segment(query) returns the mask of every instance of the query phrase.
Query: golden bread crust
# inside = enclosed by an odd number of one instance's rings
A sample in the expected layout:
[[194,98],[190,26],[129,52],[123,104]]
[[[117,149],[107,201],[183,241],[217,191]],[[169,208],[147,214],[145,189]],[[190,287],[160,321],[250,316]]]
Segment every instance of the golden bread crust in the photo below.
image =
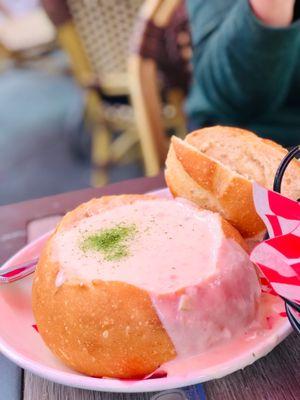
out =
[[[171,144],[172,150],[169,152],[166,164],[167,166],[165,173],[167,183],[173,195],[185,197],[188,192],[188,198],[197,203],[199,206],[220,213],[227,220],[245,237],[252,237],[264,230],[264,224],[256,212],[253,201],[252,186],[251,182],[241,176],[234,174],[228,169],[224,168],[221,164],[213,160],[190,145],[180,139],[173,137]],[[173,171],[174,170],[168,166],[180,163],[187,175],[191,178],[188,190],[183,188],[176,178]],[[203,192],[203,190],[207,193],[203,197],[194,195],[198,192]],[[210,201],[206,201],[209,195]]]

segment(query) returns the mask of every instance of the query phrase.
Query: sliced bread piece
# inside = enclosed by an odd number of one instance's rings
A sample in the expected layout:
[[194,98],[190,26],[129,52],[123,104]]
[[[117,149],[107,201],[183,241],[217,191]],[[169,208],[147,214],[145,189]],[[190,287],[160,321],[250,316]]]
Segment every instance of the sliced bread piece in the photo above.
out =
[[[238,229],[244,237],[250,238],[260,234],[264,231],[264,225],[257,214],[253,203],[252,184],[254,180],[267,188],[272,189],[275,174],[280,162],[288,151],[270,140],[263,139],[251,132],[237,128],[216,126],[195,131],[187,136],[184,141],[173,136],[167,159],[165,175],[167,183],[173,195],[183,197],[193,201],[201,207],[218,212]],[[300,196],[300,165],[299,161],[294,160],[286,171],[282,187],[282,193],[288,197],[297,200]]]

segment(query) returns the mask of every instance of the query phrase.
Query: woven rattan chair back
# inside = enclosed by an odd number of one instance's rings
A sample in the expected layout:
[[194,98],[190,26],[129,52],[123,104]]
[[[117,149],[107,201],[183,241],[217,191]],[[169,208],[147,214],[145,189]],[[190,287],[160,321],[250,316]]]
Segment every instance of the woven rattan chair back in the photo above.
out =
[[80,36],[94,73],[101,77],[110,74],[127,74],[128,45],[135,19],[138,12],[144,0],[67,0],[68,6],[74,23]]

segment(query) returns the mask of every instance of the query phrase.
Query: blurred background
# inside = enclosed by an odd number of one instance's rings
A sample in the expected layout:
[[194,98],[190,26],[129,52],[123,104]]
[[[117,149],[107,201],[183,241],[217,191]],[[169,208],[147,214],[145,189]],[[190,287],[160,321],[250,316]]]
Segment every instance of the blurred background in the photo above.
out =
[[187,91],[190,77],[191,48],[185,8],[182,1],[147,1],[141,9],[143,0],[43,0],[0,0],[0,178],[1,184],[0,205],[91,186],[100,186],[107,183],[140,176],[157,174],[162,166],[168,145],[168,137],[174,133],[183,136],[185,132],[185,120],[182,110],[182,102]]

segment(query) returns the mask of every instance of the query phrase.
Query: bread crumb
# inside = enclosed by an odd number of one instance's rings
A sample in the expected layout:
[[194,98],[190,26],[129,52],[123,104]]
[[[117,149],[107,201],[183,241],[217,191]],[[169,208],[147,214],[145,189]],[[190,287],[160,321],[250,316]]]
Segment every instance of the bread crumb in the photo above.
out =
[[105,330],[105,332],[104,330],[102,334],[103,338],[106,338],[104,339],[108,338],[109,334],[108,330]]

